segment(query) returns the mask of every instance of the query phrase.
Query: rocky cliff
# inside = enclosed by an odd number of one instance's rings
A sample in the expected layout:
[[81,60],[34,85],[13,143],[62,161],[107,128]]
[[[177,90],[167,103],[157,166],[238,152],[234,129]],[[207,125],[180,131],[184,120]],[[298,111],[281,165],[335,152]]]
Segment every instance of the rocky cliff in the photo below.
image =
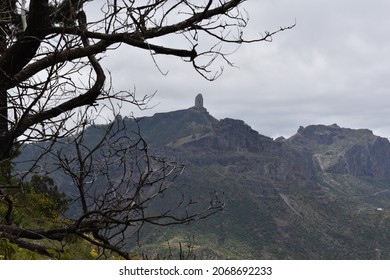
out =
[[304,148],[310,151],[320,167],[322,171],[337,174],[347,174],[355,176],[359,176],[374,177],[380,179],[385,179],[390,178],[390,144],[388,139],[376,136],[369,129],[355,129],[341,128],[335,124],[330,126],[320,125],[312,125],[305,128],[300,127],[296,135],[287,140],[287,143],[292,146]]

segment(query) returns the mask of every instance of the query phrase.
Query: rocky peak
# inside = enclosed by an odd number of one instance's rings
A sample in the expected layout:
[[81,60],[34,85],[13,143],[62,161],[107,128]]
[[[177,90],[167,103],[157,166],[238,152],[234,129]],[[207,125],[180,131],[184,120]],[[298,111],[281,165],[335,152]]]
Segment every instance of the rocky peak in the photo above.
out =
[[292,145],[310,150],[321,168],[325,172],[341,174],[348,174],[356,176],[376,177],[382,179],[390,177],[390,144],[388,140],[374,135],[372,131],[367,129],[354,129],[342,128],[335,124],[329,126],[321,125],[312,125],[305,128],[300,126],[296,135],[287,140]]
[[218,144],[220,148],[227,149],[235,149],[239,150],[248,148],[253,147],[253,145],[257,140],[258,135],[259,135],[256,131],[252,130],[250,126],[246,124],[241,120],[238,120],[227,118],[221,120],[213,126],[215,134],[218,138]]
[[199,111],[207,111],[205,107],[204,109],[203,102],[203,96],[202,94],[198,94],[195,98],[195,104],[191,109]]
[[298,129],[297,134],[291,138],[292,142],[301,143],[327,145],[331,145],[341,137],[342,138],[341,128],[335,124],[330,126],[322,125],[311,125],[305,128],[302,126]]
[[232,150],[244,150],[254,152],[258,152],[264,150],[265,146],[271,145],[274,142],[271,138],[261,135],[242,120],[238,120],[227,118],[221,120],[213,125],[213,128],[218,140],[218,144],[219,148],[223,149]]

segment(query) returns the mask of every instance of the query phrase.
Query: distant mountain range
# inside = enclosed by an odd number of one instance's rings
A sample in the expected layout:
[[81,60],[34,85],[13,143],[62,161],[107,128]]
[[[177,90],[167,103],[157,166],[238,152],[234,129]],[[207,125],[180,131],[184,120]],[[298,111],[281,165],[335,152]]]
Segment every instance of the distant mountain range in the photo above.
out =
[[[241,120],[227,119],[218,120],[211,116],[198,98],[195,106],[187,109],[157,114],[137,120],[141,134],[148,144],[149,149],[167,157],[174,158],[186,164],[185,171],[174,182],[175,187],[191,198],[207,200],[210,194],[216,192],[223,196],[226,205],[224,210],[208,218],[187,225],[158,228],[145,227],[142,231],[140,244],[129,240],[129,247],[153,258],[164,253],[168,245],[174,247],[181,242],[191,244],[191,254],[198,259],[390,259],[390,144],[388,139],[376,136],[368,129],[355,130],[332,125],[314,125],[299,128],[295,135],[287,139],[282,138],[274,139],[259,134]],[[25,159],[34,154],[35,147],[25,148],[21,157]],[[93,126],[87,129],[86,137],[99,138]],[[136,122],[130,118],[122,118],[129,127],[135,127]],[[61,176],[56,176],[58,186],[70,183],[59,180]],[[164,203],[174,199],[168,195]]]

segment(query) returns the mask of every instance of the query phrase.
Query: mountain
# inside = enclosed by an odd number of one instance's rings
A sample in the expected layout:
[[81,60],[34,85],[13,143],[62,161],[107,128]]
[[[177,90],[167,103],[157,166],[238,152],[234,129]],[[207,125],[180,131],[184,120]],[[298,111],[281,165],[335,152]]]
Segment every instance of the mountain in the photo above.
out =
[[[185,164],[185,170],[174,182],[174,187],[189,199],[200,203],[209,201],[210,194],[217,193],[226,202],[224,210],[206,219],[185,225],[160,228],[144,226],[139,244],[130,238],[128,247],[152,258],[177,247],[181,243],[190,245],[192,255],[199,259],[390,259],[390,144],[387,139],[375,135],[368,129],[355,130],[332,125],[314,125],[299,128],[296,134],[288,139],[274,139],[261,135],[241,120],[227,119],[218,120],[211,116],[203,106],[203,99],[198,96],[194,107],[138,119],[120,118],[129,131],[139,130],[149,149],[165,157],[173,158]],[[159,208],[168,203],[174,203],[177,196],[169,194],[153,207]],[[86,130],[86,139],[98,139],[98,130],[92,126]],[[28,146],[22,154],[33,154]],[[59,187],[68,183],[60,179]]]
[[356,130],[341,128],[335,124],[330,126],[319,125],[315,126],[301,127],[295,135],[289,139],[289,143],[294,145],[308,148],[314,156],[320,166],[322,171],[337,174],[349,174],[355,176],[373,177],[379,179],[386,179],[390,178],[390,147],[388,139],[382,138],[374,135],[371,130],[365,129]]

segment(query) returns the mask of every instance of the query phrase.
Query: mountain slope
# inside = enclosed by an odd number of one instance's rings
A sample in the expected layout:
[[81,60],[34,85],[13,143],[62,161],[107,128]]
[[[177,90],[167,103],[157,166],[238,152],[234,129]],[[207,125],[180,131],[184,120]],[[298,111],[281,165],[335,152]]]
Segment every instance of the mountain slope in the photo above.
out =
[[356,176],[364,176],[373,177],[379,179],[390,179],[390,145],[388,139],[376,136],[369,129],[361,129],[357,130],[341,128],[335,124],[330,126],[319,125],[315,126],[301,127],[296,134],[288,140],[288,143],[296,146],[300,146],[309,149],[316,159],[324,172],[343,174],[348,174]]
[[[224,211],[207,220],[190,225],[187,231],[183,228],[165,231],[162,243],[167,237],[194,235],[196,244],[195,250],[200,258],[221,257],[233,258],[358,259],[389,258],[389,219],[390,191],[388,183],[390,146],[388,140],[374,135],[368,130],[354,130],[322,125],[300,128],[296,135],[284,141],[276,141],[258,134],[242,121],[227,119],[212,123],[211,131],[201,135],[188,133],[165,147],[167,152],[178,154],[187,161],[186,171],[175,184],[195,193],[208,193],[214,191],[225,194],[226,206]],[[154,235],[148,240],[155,249],[158,238]],[[376,211],[382,207],[386,211]]]
[[[170,158],[175,158],[186,165],[184,173],[175,180],[173,189],[184,194],[187,200],[197,202],[196,207],[208,202],[211,196],[216,194],[224,199],[226,205],[224,210],[206,219],[183,226],[156,228],[144,226],[139,244],[130,238],[128,247],[151,258],[159,256],[171,248],[175,249],[180,242],[190,242],[193,254],[200,259],[390,259],[390,187],[390,144],[387,139],[376,136],[369,130],[356,130],[341,128],[336,125],[316,125],[299,128],[297,134],[288,139],[273,139],[259,134],[242,121],[230,119],[216,120],[203,107],[196,106],[188,109],[154,115],[136,120],[124,118],[128,133],[139,129],[142,136],[154,152]],[[177,199],[177,192],[169,193],[152,207],[159,209],[170,203],[174,205]],[[91,126],[85,134],[97,138]]]

